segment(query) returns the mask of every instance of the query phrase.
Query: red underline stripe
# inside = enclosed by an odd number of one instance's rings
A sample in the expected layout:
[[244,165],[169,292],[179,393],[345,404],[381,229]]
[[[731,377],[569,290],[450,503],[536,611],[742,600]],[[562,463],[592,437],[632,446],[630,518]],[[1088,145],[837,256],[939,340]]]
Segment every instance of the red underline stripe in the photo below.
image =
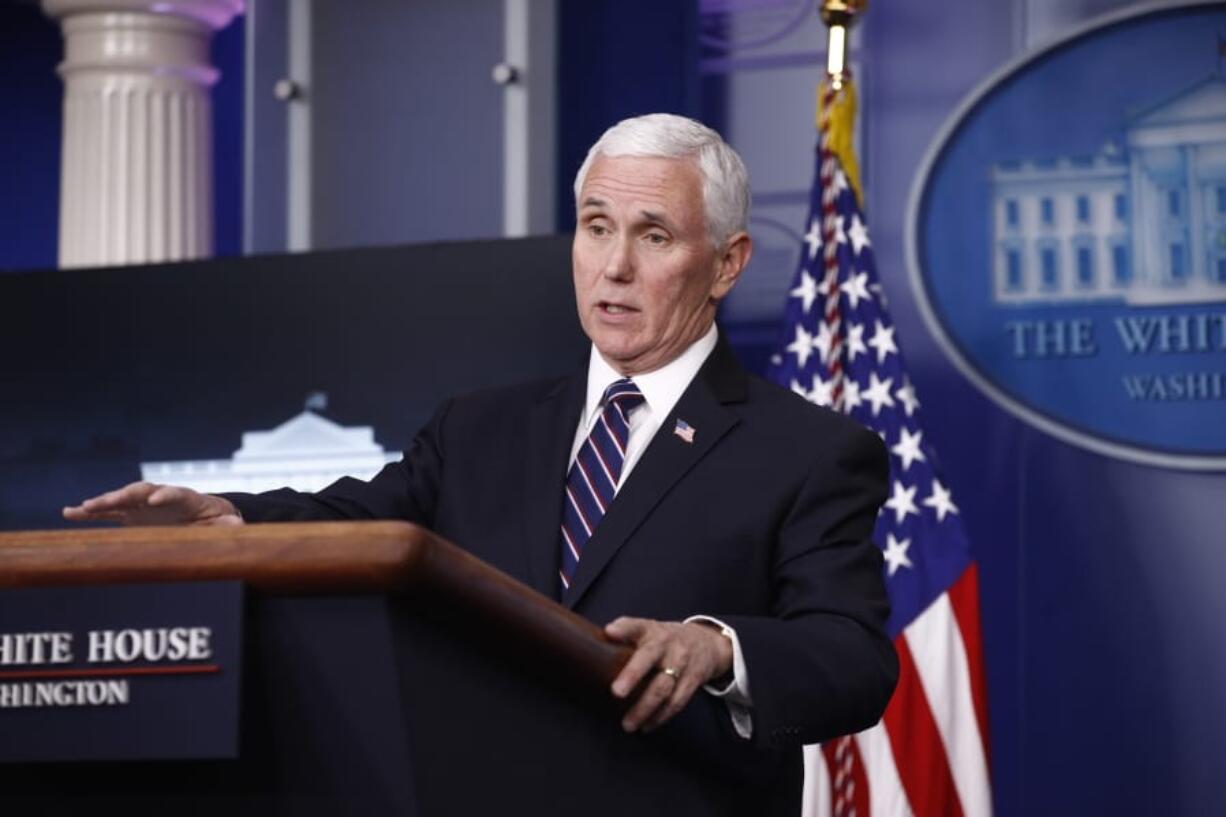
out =
[[208,674],[220,672],[220,666],[215,664],[199,665],[193,665],[97,668],[97,669],[34,670],[0,671],[0,680],[73,678],[88,677],[113,677],[118,676]]

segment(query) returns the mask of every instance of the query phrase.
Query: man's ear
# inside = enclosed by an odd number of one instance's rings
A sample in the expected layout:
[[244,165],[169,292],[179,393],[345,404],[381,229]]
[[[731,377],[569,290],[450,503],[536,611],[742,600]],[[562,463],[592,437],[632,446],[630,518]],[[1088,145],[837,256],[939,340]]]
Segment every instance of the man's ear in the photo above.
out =
[[752,254],[752,240],[747,232],[739,232],[732,235],[724,244],[721,255],[717,260],[718,269],[710,292],[712,299],[719,300],[726,296],[736,283],[749,261]]

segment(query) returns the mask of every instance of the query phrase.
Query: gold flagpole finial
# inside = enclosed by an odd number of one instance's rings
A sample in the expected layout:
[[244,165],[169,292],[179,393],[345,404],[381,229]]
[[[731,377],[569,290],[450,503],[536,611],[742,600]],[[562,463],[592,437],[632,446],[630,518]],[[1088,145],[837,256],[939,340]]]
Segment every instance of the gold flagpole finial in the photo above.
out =
[[828,28],[828,46],[827,73],[833,90],[839,90],[846,79],[847,71],[848,32],[866,8],[868,0],[822,0],[820,10],[821,18]]

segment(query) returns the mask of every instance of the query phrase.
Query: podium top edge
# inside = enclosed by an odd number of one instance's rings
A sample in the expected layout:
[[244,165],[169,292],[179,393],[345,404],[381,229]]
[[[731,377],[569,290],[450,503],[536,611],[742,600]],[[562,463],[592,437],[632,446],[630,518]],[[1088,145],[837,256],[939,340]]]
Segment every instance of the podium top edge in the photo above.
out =
[[240,580],[264,590],[287,592],[387,592],[403,588],[414,579],[415,570],[436,545],[436,536],[412,523],[393,521],[274,523],[215,527],[155,526],[0,532],[0,588],[61,585],[220,580]]

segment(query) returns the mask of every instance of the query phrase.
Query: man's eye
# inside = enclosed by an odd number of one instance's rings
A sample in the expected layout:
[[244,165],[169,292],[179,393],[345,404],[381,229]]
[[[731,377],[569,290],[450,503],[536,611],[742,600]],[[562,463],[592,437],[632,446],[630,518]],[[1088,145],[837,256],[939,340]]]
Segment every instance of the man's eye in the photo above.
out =
[[661,233],[653,233],[655,232],[646,234],[646,239],[648,243],[655,245],[665,245],[668,241],[668,237]]
[[588,231],[592,236],[601,237],[607,235],[608,229],[605,225],[597,223],[590,223],[588,226]]

